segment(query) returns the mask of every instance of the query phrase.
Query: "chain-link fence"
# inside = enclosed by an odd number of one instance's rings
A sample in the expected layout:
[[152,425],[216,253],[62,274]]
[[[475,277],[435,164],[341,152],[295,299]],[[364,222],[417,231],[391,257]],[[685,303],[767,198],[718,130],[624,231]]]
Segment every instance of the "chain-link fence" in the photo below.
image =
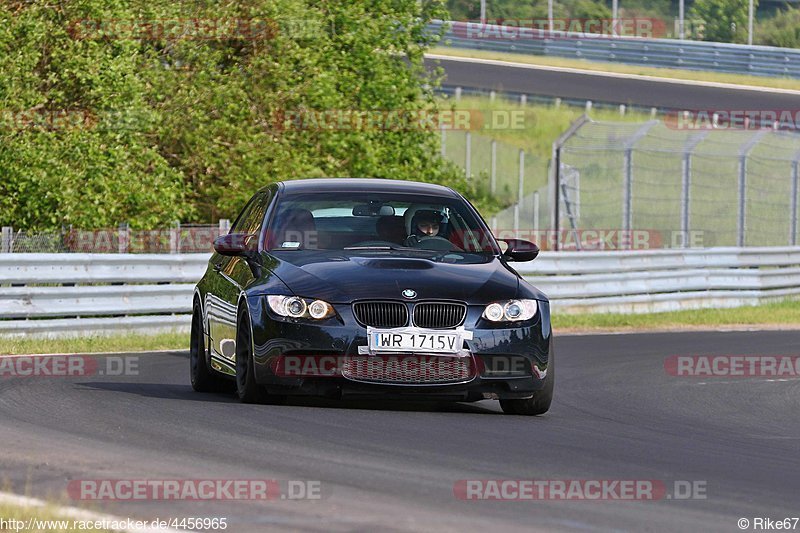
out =
[[462,130],[447,130],[442,132],[441,154],[463,168],[468,179],[475,181],[485,190],[498,198],[504,204],[514,204],[511,208],[501,211],[490,218],[489,222],[495,234],[516,233],[529,230],[538,230],[543,224],[548,212],[548,197],[540,191],[547,187],[549,160],[484,135]]
[[798,166],[800,162],[800,135],[794,132],[764,129],[752,130],[681,128],[655,120],[640,124],[597,122],[584,119],[553,149],[558,171],[556,175],[558,207],[553,216],[557,230],[576,233],[575,242],[580,246],[587,232],[616,231],[628,241],[622,248],[635,248],[637,239],[646,240],[648,247],[772,246],[798,244]]
[[773,246],[796,245],[800,240],[799,219],[800,133],[763,128],[748,129],[747,124],[726,128],[683,127],[679,122],[655,120],[639,123],[598,122],[583,116],[555,143],[550,161],[482,135],[461,131],[445,131],[442,138],[442,154],[465,169],[465,174],[513,206],[497,213],[489,221],[497,237],[523,237],[537,242],[544,249],[626,249],[731,246]]
[[222,219],[218,224],[211,225],[193,224],[175,224],[169,228],[150,230],[132,230],[124,223],[113,229],[83,230],[65,228],[60,231],[39,232],[16,230],[12,227],[3,227],[0,236],[0,253],[192,253],[213,251],[213,242],[220,235],[228,232],[231,223],[226,219]]

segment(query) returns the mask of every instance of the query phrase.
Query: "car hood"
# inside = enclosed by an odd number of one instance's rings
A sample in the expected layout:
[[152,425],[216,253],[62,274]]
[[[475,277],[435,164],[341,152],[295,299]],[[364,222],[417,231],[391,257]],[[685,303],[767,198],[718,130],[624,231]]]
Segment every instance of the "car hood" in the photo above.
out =
[[462,264],[444,263],[421,258],[387,255],[353,256],[340,253],[303,251],[303,253],[289,252],[273,255],[270,262],[270,270],[282,280],[293,293],[299,296],[323,299],[332,303],[349,303],[356,300],[369,299],[402,299],[402,290],[411,289],[417,293],[416,299],[446,299],[462,301],[471,304],[486,304],[496,300],[513,298],[517,295],[519,279],[516,273],[496,258],[487,258],[480,264]]

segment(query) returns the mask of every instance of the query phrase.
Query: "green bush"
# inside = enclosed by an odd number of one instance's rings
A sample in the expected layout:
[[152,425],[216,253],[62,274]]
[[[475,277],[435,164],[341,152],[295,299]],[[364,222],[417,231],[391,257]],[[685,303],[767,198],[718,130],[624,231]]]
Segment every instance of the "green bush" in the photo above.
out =
[[[423,53],[435,38],[422,32],[429,19],[447,16],[439,1],[377,0],[370,2],[315,2],[308,0],[250,0],[236,3],[155,1],[109,2],[102,0],[27,0],[0,4],[0,223],[28,229],[54,228],[66,223],[93,229],[127,221],[134,227],[152,227],[176,220],[209,222],[221,217],[232,218],[254,190],[273,180],[323,176],[368,176],[440,182],[475,195],[478,206],[490,204],[490,199],[471,188],[452,165],[438,158],[438,132],[413,128],[409,130],[296,128],[280,119],[298,111],[359,110],[416,112],[437,109],[432,91],[438,72],[424,85]],[[114,28],[93,27],[94,21],[140,21],[180,21],[243,21],[259,31],[244,36],[225,33],[218,39],[186,39],[156,33],[145,38],[114,34]],[[55,112],[62,122],[51,120]]]
[[[698,19],[703,21],[704,26],[702,39],[706,41],[734,43],[747,42],[748,2],[740,0],[696,0],[689,13],[689,19]],[[754,9],[758,8],[758,0],[754,0]]]
[[754,33],[758,44],[781,47],[796,48],[800,48],[800,8],[793,7],[789,7],[779,11],[773,17],[758,22]]

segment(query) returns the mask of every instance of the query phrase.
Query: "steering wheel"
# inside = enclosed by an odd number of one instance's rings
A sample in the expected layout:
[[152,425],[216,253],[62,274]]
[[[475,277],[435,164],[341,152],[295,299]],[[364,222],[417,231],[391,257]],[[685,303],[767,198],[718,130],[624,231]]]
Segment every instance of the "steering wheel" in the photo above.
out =
[[439,236],[422,236],[415,239],[408,238],[410,242],[409,246],[416,248],[439,251],[464,251],[462,248],[454,244],[446,238]]

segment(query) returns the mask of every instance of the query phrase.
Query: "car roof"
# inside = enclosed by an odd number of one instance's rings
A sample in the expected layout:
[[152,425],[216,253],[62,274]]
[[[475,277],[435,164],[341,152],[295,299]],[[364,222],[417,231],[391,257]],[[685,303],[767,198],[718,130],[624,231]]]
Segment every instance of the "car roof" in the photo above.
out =
[[448,187],[436,184],[402,180],[365,178],[315,178],[311,179],[302,179],[279,182],[278,186],[288,193],[323,192],[392,192],[418,194],[445,195],[451,197],[458,197],[457,193]]

